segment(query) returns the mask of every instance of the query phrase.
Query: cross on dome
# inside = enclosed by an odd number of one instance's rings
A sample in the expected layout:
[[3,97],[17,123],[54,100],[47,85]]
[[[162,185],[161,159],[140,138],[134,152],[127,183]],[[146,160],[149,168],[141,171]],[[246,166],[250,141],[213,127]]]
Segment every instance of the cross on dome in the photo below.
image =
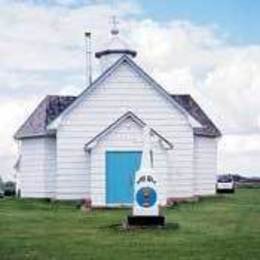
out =
[[107,69],[113,63],[123,55],[126,55],[132,58],[134,58],[137,54],[138,53],[134,50],[130,49],[127,43],[119,36],[119,32],[118,25],[119,23],[117,19],[116,15],[114,15],[110,17],[110,23],[112,27],[110,31],[111,35],[109,42],[107,42],[101,50],[96,52],[95,55],[96,58],[100,59],[101,66],[103,71]]
[[119,34],[119,30],[117,26],[118,26],[119,23],[117,19],[116,15],[113,15],[111,19],[112,26],[111,33],[111,34],[115,36]]

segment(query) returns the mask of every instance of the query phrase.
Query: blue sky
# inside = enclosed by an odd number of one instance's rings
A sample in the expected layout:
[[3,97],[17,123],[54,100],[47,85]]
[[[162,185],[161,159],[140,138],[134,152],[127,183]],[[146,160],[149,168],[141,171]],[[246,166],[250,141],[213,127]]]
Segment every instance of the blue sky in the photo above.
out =
[[181,0],[165,0],[159,1],[141,0],[137,2],[140,2],[145,12],[145,16],[156,19],[156,20],[165,21],[172,19],[186,19],[198,25],[216,25],[221,33],[227,34],[228,40],[235,44],[256,44],[260,42],[260,34],[259,30],[260,24],[260,20],[259,16],[260,12],[260,1],[256,0]]
[[[154,19],[158,21],[166,22],[173,19],[187,20],[199,25],[208,25],[216,26],[219,32],[226,37],[229,42],[240,45],[249,44],[258,44],[260,41],[260,35],[259,31],[260,21],[259,17],[260,9],[260,0],[179,0],[135,0],[136,3],[141,6],[143,11],[140,15],[140,19],[145,17]],[[40,5],[66,5],[72,8],[80,8],[85,5],[99,3],[113,3],[116,5],[122,1],[98,0],[26,0],[17,2],[29,2]]]

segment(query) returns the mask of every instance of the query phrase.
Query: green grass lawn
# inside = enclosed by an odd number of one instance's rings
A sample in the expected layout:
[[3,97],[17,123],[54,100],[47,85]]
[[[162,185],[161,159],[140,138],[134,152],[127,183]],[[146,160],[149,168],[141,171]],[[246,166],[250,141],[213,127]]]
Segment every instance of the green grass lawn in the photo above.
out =
[[260,259],[260,189],[239,189],[236,194],[204,199],[199,202],[183,204],[165,211],[168,223],[178,223],[178,229],[171,224],[168,229],[146,230],[133,230],[129,231],[121,230],[117,226],[125,217],[129,210],[95,210],[88,214],[82,212],[73,205],[64,203],[50,203],[41,201],[25,200],[14,200],[8,199],[0,200],[0,259],[114,259],[160,259],[208,259],[243,259],[247,260]]

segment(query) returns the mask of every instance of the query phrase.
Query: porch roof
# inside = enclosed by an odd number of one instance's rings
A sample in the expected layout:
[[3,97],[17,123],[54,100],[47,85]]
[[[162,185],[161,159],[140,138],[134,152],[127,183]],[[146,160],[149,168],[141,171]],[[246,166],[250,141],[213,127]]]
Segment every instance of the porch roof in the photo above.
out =
[[[124,121],[129,118],[130,118],[137,124],[143,128],[144,127],[147,125],[143,120],[136,116],[133,112],[129,111],[128,112],[124,114],[119,118],[99,133],[88,142],[85,145],[85,149],[86,151],[90,150],[97,145],[98,142],[105,136],[110,132],[112,131]],[[173,144],[155,130],[152,128],[151,127],[151,132],[152,134],[157,136],[161,142],[165,145],[165,148],[169,150],[172,149],[173,149]]]

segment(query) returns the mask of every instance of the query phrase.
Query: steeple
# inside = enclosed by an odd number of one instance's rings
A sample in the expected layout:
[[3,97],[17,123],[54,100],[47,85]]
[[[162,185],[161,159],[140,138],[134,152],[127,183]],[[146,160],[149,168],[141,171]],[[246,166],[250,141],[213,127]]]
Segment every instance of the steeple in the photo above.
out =
[[109,42],[104,46],[104,49],[95,53],[95,57],[99,59],[100,59],[101,66],[102,70],[103,71],[109,67],[113,63],[123,55],[127,55],[131,57],[132,58],[136,57],[137,53],[136,51],[130,49],[127,44],[119,36],[120,32],[118,28],[119,23],[116,17],[117,16],[112,16],[111,22],[112,26],[111,31],[110,29],[111,38]]

